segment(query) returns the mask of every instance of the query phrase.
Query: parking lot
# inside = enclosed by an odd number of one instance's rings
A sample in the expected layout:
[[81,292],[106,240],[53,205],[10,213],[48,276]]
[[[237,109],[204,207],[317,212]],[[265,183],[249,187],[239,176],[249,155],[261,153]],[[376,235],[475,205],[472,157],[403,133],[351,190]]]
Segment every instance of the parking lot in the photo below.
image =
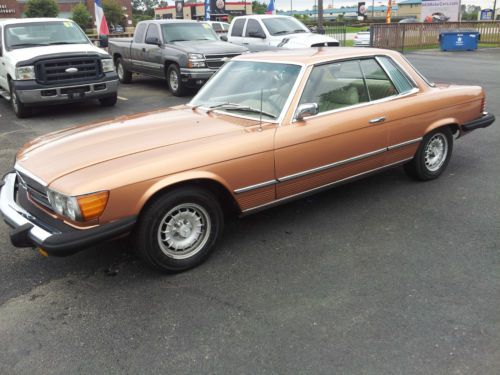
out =
[[[241,219],[229,219],[221,243],[208,261],[193,270],[177,275],[156,274],[129,253],[127,239],[105,244],[66,258],[45,258],[28,249],[15,249],[9,242],[7,226],[0,222],[0,374],[137,373],[188,374],[196,373],[343,374],[497,374],[500,367],[500,146],[499,120],[489,128],[476,131],[455,143],[452,159],[445,173],[437,180],[421,183],[409,179],[400,167],[323,193]],[[111,109],[92,103],[39,109],[34,117],[18,120],[5,100],[0,99],[0,175],[11,169],[16,151],[23,143],[39,135],[78,124],[184,103],[190,98],[175,98],[168,93],[165,82],[139,77],[132,84],[120,86],[118,105]],[[460,53],[420,52],[406,55],[430,80],[484,86],[490,111],[500,109],[500,48]]]

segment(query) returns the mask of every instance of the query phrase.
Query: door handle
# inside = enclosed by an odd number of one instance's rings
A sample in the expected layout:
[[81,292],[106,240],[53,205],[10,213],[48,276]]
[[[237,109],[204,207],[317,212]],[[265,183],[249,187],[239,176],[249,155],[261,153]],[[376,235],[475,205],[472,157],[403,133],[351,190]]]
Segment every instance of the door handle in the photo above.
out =
[[141,49],[143,50],[141,51],[146,52],[146,49],[144,48]]
[[383,123],[385,121],[385,117],[380,117],[376,118],[369,120],[369,123],[372,124]]

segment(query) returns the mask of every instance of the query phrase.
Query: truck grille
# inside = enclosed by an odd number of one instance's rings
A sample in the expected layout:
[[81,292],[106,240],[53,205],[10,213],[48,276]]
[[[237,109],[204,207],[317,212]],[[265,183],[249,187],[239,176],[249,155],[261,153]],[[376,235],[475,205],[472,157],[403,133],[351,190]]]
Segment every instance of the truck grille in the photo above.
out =
[[52,211],[52,207],[47,196],[45,187],[41,184],[23,173],[16,171],[18,178],[19,183],[23,185],[26,189],[30,198],[35,202],[40,205]]
[[206,64],[208,68],[215,69],[219,69],[224,63],[228,61],[232,58],[237,56],[241,54],[237,53],[234,53],[232,54],[227,54],[207,55],[205,56],[206,60]]
[[35,63],[36,78],[39,83],[44,84],[50,84],[69,83],[82,81],[99,78],[103,76],[100,60],[98,57],[92,56],[79,56],[75,57],[68,57],[64,58],[43,60]]

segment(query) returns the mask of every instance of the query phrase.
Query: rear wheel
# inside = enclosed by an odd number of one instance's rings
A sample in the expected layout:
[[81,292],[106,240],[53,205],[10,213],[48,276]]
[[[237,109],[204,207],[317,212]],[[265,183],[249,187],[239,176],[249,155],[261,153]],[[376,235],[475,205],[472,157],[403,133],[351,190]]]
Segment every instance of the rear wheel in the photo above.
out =
[[130,83],[132,79],[132,73],[125,68],[122,58],[118,58],[116,61],[116,68],[118,77],[121,83]]
[[160,196],[150,203],[141,215],[138,228],[135,234],[136,246],[139,255],[151,266],[165,272],[180,272],[196,266],[205,260],[213,249],[216,242],[223,230],[223,214],[220,205],[215,197],[210,192],[197,188],[188,187],[171,191]]
[[12,108],[14,112],[18,118],[23,118],[28,117],[31,113],[31,109],[27,107],[21,102],[15,89],[12,84],[11,82],[9,86],[10,88],[10,95],[11,99],[10,101]]
[[167,81],[168,87],[172,94],[176,96],[185,96],[187,89],[185,85],[181,79],[180,70],[178,66],[174,64],[170,64],[167,70]]
[[412,177],[422,181],[431,180],[439,177],[446,168],[451,157],[453,146],[453,138],[451,130],[447,127],[443,127],[435,130],[426,135],[423,139],[413,159],[405,165],[405,171]]

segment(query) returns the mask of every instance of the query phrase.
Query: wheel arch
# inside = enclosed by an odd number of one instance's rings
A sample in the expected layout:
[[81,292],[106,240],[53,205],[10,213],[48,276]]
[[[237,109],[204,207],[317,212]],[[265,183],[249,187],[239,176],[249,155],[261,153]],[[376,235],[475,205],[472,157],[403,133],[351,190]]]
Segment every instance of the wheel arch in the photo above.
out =
[[457,137],[461,135],[461,131],[460,129],[459,122],[454,118],[445,118],[434,122],[426,128],[424,135],[428,134],[433,131],[439,128],[444,127],[449,127],[453,135],[457,136]]
[[116,63],[118,59],[118,58],[122,58],[122,56],[119,52],[115,52],[113,55],[113,60],[115,64],[116,64]]

